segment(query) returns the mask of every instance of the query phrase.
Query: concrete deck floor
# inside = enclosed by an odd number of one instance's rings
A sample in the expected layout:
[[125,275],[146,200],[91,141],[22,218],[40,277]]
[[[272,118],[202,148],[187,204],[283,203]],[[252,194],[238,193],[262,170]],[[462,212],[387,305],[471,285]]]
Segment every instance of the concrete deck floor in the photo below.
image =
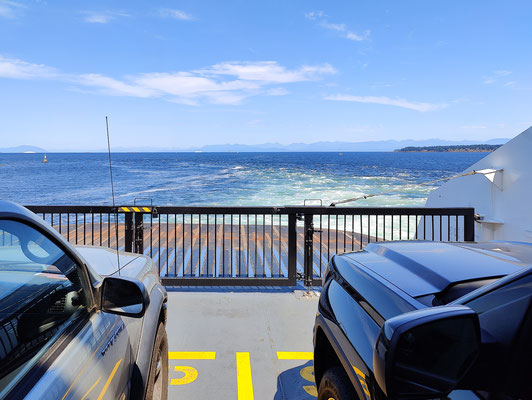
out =
[[319,295],[317,291],[307,292],[299,288],[255,289],[190,289],[168,288],[169,293],[167,330],[170,356],[170,373],[169,399],[266,400],[297,399],[316,399],[312,372],[312,331]]

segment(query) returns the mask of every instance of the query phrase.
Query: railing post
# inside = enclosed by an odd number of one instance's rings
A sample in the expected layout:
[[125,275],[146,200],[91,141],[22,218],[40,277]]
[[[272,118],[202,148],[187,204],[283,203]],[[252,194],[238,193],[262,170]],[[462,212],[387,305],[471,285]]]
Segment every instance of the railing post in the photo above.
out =
[[289,285],[293,286],[296,285],[297,265],[297,234],[296,229],[297,217],[295,212],[289,212],[288,217],[288,279]]
[[135,223],[134,228],[135,235],[134,246],[134,252],[139,254],[143,254],[144,248],[143,244],[144,236],[144,232],[143,221],[144,213],[135,213],[134,222]]
[[125,215],[125,251],[128,252],[132,252],[133,246],[134,231],[133,220],[133,213],[131,212],[126,212]]
[[474,241],[475,239],[475,228],[474,213],[474,209],[472,209],[472,210],[464,215],[464,241]]
[[304,285],[308,288],[312,287],[313,271],[313,237],[314,233],[313,218],[313,214],[304,214],[304,241],[305,239],[304,248]]

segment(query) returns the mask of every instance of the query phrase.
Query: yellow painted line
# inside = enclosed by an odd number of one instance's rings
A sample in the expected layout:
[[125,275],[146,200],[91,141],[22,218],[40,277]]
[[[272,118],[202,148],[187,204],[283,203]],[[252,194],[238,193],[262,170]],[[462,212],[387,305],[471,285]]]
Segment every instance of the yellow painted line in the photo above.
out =
[[142,211],[148,212],[152,211],[149,209],[151,208],[145,207],[141,208],[144,210]]
[[132,207],[133,211],[137,212],[141,212],[140,211],[138,207]]
[[281,360],[313,360],[313,352],[277,352],[278,359]]
[[238,400],[254,400],[251,370],[249,352],[237,352],[236,356],[237,376]]
[[100,381],[101,379],[101,377],[97,379],[94,383],[84,395],[81,399],[82,400],[84,400],[88,395]]
[[104,396],[116,372],[122,361],[122,359],[120,359],[115,365],[111,373],[97,399],[97,400],[101,400]]
[[197,352],[193,351],[191,352],[169,352],[169,359],[172,360],[203,360],[201,359],[208,360],[214,360],[217,352]]
[[129,212],[129,208],[125,207],[120,207],[120,211],[122,211]]

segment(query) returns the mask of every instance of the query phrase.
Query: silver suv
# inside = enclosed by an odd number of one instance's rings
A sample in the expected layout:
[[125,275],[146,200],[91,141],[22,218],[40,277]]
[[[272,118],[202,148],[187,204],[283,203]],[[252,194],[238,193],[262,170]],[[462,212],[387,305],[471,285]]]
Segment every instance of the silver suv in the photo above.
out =
[[138,254],[120,253],[121,272],[117,273],[117,254],[108,249],[91,247],[73,247],[37,216],[24,208],[9,202],[0,201],[0,399],[48,399],[53,400],[80,399],[167,399],[168,381],[168,346],[165,328],[167,294],[150,259]]

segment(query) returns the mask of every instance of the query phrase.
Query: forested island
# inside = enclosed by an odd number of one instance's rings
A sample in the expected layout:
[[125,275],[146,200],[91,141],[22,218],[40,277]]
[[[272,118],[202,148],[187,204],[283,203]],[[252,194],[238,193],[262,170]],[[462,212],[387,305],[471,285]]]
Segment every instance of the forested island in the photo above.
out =
[[460,145],[438,146],[428,146],[422,147],[410,146],[395,150],[395,152],[491,152],[502,146],[500,145],[477,144],[478,145]]

